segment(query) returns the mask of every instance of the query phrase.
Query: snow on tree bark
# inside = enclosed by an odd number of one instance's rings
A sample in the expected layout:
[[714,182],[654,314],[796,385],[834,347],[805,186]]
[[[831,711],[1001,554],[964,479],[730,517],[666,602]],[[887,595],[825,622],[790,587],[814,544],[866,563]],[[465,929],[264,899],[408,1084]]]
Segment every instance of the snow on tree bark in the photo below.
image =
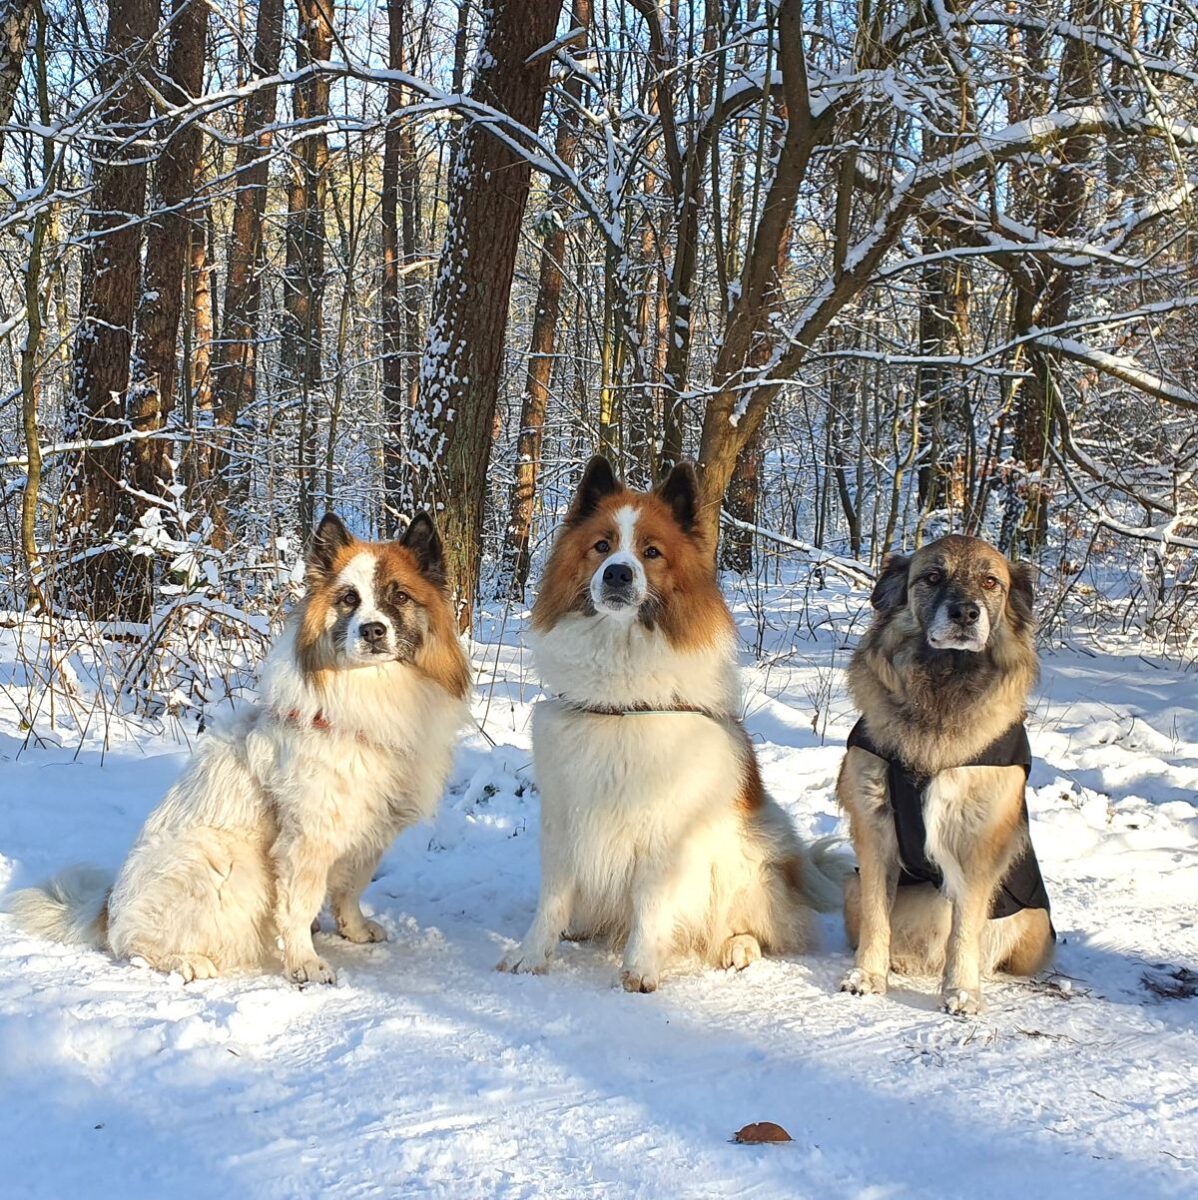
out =
[[[462,129],[449,181],[448,221],[421,371],[419,400],[412,419],[410,457],[424,502],[435,507],[446,545],[449,576],[456,595],[461,627],[468,628],[478,580],[489,461],[515,258],[531,175],[529,159],[489,132],[484,121],[473,120]],[[496,0],[488,12],[470,95],[534,131],[539,125],[548,79],[550,57],[529,58],[553,38],[562,0]]]

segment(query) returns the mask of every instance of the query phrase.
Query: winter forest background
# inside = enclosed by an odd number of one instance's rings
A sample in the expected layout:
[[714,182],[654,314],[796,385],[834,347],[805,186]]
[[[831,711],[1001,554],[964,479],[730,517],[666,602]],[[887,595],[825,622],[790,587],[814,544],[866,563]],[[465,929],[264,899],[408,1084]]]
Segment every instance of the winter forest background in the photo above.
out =
[[26,727],[75,711],[80,668],[99,663],[113,705],[179,712],[225,692],[231,665],[251,664],[300,579],[303,538],[323,509],[336,508],[360,534],[393,534],[417,506],[433,506],[447,538],[463,630],[486,611],[518,611],[585,458],[600,448],[639,486],[684,456],[696,459],[722,568],[753,591],[786,579],[799,612],[826,586],[866,586],[884,554],[951,530],[978,533],[1037,566],[1044,636],[1117,635],[1187,660],[1198,645],[1198,8],[1185,0],[457,0],[119,0],[0,0],[0,607],[25,673],[18,701]]

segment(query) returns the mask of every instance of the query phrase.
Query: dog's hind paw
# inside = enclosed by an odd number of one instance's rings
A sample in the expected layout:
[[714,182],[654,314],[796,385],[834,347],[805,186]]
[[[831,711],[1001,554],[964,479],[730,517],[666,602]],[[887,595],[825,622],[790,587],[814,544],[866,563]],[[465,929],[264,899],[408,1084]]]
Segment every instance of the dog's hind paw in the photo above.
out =
[[521,944],[507,952],[496,966],[497,971],[510,973],[545,974],[548,969],[548,956],[527,949]]
[[845,976],[840,985],[841,992],[861,996],[873,994],[884,995],[887,990],[887,980],[885,975],[866,971],[858,967],[854,967]]
[[971,1016],[979,1015],[983,1011],[984,1006],[980,991],[970,989],[949,987],[945,989],[942,995],[942,1006],[944,1011],[952,1015]]
[[722,965],[725,969],[734,968],[738,971],[744,970],[752,963],[761,959],[764,955],[757,939],[752,934],[737,934],[727,939],[723,944],[721,956]]
[[336,983],[336,972],[322,960],[318,958],[311,958],[292,964],[286,965],[285,972],[290,981],[300,987],[308,983],[331,984]]
[[360,923],[352,924],[346,924],[338,923],[338,933],[344,939],[357,944],[378,943],[388,941],[388,935],[385,929],[374,920],[363,918]]

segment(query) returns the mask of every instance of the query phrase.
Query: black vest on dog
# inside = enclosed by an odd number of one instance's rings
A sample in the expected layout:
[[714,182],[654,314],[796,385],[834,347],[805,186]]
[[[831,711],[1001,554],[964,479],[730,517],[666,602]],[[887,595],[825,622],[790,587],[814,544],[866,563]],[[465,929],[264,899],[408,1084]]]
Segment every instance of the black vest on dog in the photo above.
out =
[[[900,858],[900,886],[929,882],[938,888],[943,884],[942,871],[928,859],[926,849],[926,829],[923,812],[923,794],[931,777],[917,775],[900,760],[890,758],[877,747],[868,734],[865,719],[861,717],[850,733],[846,745],[860,748],[888,763],[888,789]],[[1008,917],[1026,908],[1050,909],[1049,900],[1030,838],[1028,808],[1024,797],[1021,818],[1025,833],[1025,849],[1012,863],[993,900],[990,918]],[[1030,747],[1024,723],[1018,722],[963,766],[1022,766],[1027,779],[1031,765]]]

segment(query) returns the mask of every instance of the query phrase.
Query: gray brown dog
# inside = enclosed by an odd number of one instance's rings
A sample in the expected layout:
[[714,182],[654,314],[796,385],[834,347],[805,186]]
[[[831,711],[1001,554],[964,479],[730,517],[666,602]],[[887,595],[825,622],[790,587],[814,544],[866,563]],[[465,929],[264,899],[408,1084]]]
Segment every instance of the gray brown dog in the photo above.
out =
[[841,989],[856,994],[885,993],[889,970],[917,974],[943,973],[943,1006],[949,1013],[974,1014],[982,1010],[980,976],[996,969],[1027,975],[1048,962],[1055,941],[1045,892],[1030,841],[1024,792],[1031,757],[1023,724],[1028,693],[1037,679],[1031,573],[979,539],[952,534],[921,548],[912,557],[890,556],[871,596],[876,616],[850,661],[848,688],[863,717],[852,733],[838,781],[838,799],[848,815],[860,872],[845,887],[845,923],[857,959]]

